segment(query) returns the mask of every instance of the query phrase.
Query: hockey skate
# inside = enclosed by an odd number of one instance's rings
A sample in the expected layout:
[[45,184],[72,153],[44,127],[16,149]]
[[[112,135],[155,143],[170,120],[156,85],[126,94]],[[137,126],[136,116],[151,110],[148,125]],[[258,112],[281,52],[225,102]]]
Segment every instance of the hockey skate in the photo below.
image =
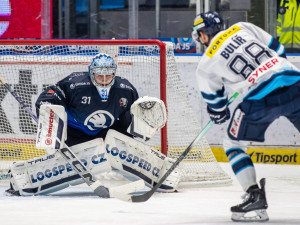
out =
[[11,182],[10,183],[10,188],[4,191],[10,195],[16,196],[20,196],[20,192],[17,190],[15,190]]
[[268,206],[265,193],[265,178],[260,179],[260,184],[261,188],[259,189],[260,188],[256,186],[254,187],[250,187],[247,191],[247,193],[243,196],[244,200],[245,201],[241,204],[231,207],[232,216],[231,219],[236,222],[264,222],[269,220],[268,214],[267,214],[266,210]]
[[[17,190],[15,190],[12,184],[12,182],[10,182],[10,188],[4,191],[10,195],[16,196],[20,196],[20,192]],[[8,173],[12,179],[12,177],[13,177],[11,173],[11,170],[9,170]]]
[[12,186],[11,184],[10,187],[10,188],[4,191],[10,195],[16,196],[20,196],[20,195],[19,191],[14,190]]

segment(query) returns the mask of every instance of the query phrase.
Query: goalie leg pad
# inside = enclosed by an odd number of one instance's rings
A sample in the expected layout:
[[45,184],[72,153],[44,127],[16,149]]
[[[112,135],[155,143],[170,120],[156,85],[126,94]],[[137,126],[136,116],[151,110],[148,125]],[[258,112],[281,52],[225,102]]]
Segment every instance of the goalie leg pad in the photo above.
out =
[[[173,163],[173,160],[165,156],[158,151],[153,149],[149,146],[143,143],[133,139],[116,131],[111,129],[109,130],[105,139],[106,149],[111,166],[114,168],[140,178],[144,180],[148,185],[154,186],[162,176],[163,176]],[[165,182],[161,185],[160,190],[167,192],[171,192],[175,191],[178,185],[180,178],[180,168],[176,168],[168,177]]]
[[[62,158],[58,152],[57,153],[36,158],[27,161],[14,164],[11,168],[11,174],[12,176],[11,183],[15,191],[19,191],[20,195],[25,196],[51,193],[66,188],[71,185],[76,185],[84,182],[82,178],[72,169],[71,165]],[[79,144],[72,147],[73,151],[92,173],[96,179],[103,177],[103,173],[111,172],[111,166],[106,156],[104,143],[102,139],[96,139],[91,141]]]
[[[180,166],[177,166],[173,171],[167,178],[163,183],[159,189],[161,191],[167,192],[171,192],[175,191],[178,185],[180,180],[181,173]],[[168,157],[166,157],[164,161],[164,163],[159,175],[157,181],[160,180],[173,164],[176,160]],[[176,188],[174,188],[175,186]]]

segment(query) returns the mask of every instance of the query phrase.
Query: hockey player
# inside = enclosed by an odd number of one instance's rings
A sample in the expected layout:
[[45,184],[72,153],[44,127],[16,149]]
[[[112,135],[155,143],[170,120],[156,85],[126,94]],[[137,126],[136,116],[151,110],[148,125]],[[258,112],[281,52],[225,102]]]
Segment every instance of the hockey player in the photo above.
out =
[[[77,156],[86,166],[97,179],[107,179],[108,174],[114,167],[124,175],[143,179],[150,185],[154,185],[172,164],[172,160],[148,146],[131,138],[134,136],[148,139],[152,137],[154,133],[166,124],[166,111],[164,103],[159,99],[147,96],[139,98],[136,88],[126,79],[116,75],[117,65],[111,56],[100,53],[93,58],[87,72],[74,72],[54,85],[47,88],[38,98],[36,102],[36,107],[39,118],[37,141],[37,147],[47,150],[48,155],[30,160],[24,163],[17,163],[12,166],[11,171],[12,176],[10,193],[18,195],[33,195],[50,193],[74,185],[84,182],[54,149],[62,149],[65,143]],[[161,187],[162,191],[175,191],[180,177],[179,170],[173,172],[169,179]],[[113,179],[119,179],[121,175],[116,175]]]
[[[265,221],[269,219],[266,210],[268,206],[265,193],[265,178],[261,179],[260,188],[256,181],[256,175],[254,166],[250,156],[246,152],[248,141],[254,141],[263,142],[265,131],[273,121],[283,115],[300,131],[300,71],[285,58],[285,49],[277,40],[257,26],[244,22],[237,23],[225,30],[223,20],[215,11],[198,14],[194,21],[192,36],[196,40],[207,47],[199,63],[196,71],[197,81],[202,95],[207,104],[207,110],[211,120],[217,124],[221,124],[230,119],[230,112],[228,108],[228,92],[234,91],[239,93],[242,98],[233,112],[223,144],[225,152],[232,166],[233,171],[246,194],[243,203],[236,206],[231,207],[233,221]],[[248,212],[256,212],[257,216],[250,217]]]
[[40,105],[49,104],[60,105],[64,107],[68,116],[67,138],[66,143],[69,147],[81,143],[97,138],[104,138],[109,129],[114,129],[126,135],[130,135],[126,131],[131,122],[130,107],[138,98],[138,94],[134,86],[127,80],[116,75],[117,66],[112,57],[105,54],[101,54],[94,57],[89,67],[89,72],[75,72],[58,82],[56,85],[48,87],[44,92],[42,92],[36,102],[37,116],[39,112]]

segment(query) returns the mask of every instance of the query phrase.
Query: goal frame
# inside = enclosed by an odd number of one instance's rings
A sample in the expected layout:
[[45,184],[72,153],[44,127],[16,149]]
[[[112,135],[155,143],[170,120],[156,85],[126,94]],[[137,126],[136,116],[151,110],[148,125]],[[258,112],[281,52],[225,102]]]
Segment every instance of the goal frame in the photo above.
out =
[[[41,40],[0,40],[0,45],[59,45],[127,45],[125,44],[132,45],[153,45],[157,46],[160,50],[160,56],[159,54],[160,62],[160,96],[161,100],[165,103],[167,110],[167,81],[166,48],[165,44],[161,41],[156,39],[124,39],[90,40],[86,40],[80,39],[76,40],[72,39],[57,40],[47,39]],[[167,122],[166,124],[161,130],[161,152],[166,156],[168,152],[167,126]]]

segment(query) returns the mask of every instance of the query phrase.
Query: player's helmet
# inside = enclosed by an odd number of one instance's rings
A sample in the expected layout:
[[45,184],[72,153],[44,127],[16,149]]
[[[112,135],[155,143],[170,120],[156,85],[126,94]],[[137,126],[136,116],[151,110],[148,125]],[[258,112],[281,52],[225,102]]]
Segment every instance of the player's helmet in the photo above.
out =
[[206,34],[210,36],[215,34],[224,29],[224,22],[220,15],[217,12],[213,11],[208,11],[210,12],[202,13],[198,14],[194,20],[193,28],[192,37],[194,40],[199,42],[199,32],[202,31]]
[[[117,66],[117,65],[112,57],[106,54],[102,53],[100,53],[93,57],[91,64],[88,67],[89,77],[90,75],[92,83],[96,86],[99,86],[105,88],[111,87],[113,85],[115,77]],[[107,75],[113,74],[114,76],[110,83],[108,84],[101,84],[97,83],[96,79],[94,74],[99,74],[104,76]]]

